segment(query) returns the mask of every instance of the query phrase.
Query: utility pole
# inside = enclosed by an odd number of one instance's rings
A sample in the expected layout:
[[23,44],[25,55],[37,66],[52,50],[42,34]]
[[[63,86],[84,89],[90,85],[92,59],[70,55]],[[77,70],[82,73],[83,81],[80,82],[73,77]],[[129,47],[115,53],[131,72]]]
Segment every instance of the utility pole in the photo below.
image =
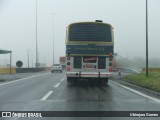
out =
[[55,63],[55,59],[54,48],[55,44],[54,46],[54,37],[55,39],[54,30],[54,21],[55,13],[51,13],[53,16],[53,65]]
[[36,1],[36,66],[35,64],[36,68],[39,67],[38,52],[38,46],[37,33],[37,0]]
[[148,1],[146,0],[146,77],[148,77]]
[[29,49],[27,49],[27,53],[28,63],[28,69],[29,67]]

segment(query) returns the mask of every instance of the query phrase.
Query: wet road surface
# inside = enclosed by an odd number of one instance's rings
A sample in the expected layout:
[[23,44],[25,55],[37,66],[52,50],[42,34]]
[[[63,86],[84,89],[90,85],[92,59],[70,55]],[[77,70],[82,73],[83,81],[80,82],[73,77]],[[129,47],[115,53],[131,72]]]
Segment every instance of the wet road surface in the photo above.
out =
[[[68,84],[65,77],[65,72],[61,73],[44,73],[17,80],[13,82],[4,83],[0,84],[0,111],[160,111],[160,103],[158,99],[154,100],[137,93],[117,84],[111,80],[109,82],[107,85],[100,85],[96,82],[86,81],[81,80],[76,83]],[[85,119],[100,120],[98,119],[109,120],[133,120],[138,119],[138,117],[126,118],[128,117],[111,117],[113,118],[107,117],[50,117],[46,118],[0,118],[0,119],[5,120],[19,120],[23,119],[30,120],[28,119],[37,120],[51,120],[56,119],[60,120],[64,119],[73,120]],[[150,118],[141,118],[141,120],[145,119],[151,120],[151,119],[155,120],[160,118],[158,117],[154,118]]]

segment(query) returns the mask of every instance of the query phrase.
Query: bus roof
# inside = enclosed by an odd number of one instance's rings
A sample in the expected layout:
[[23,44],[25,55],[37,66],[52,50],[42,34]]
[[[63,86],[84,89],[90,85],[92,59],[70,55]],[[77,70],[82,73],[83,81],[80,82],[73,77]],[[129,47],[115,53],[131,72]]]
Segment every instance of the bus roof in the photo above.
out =
[[112,30],[113,29],[112,25],[108,23],[101,22],[97,21],[99,22],[87,21],[85,22],[75,22],[68,25],[69,26],[76,24],[84,24],[88,23],[97,24],[105,24],[111,26]]

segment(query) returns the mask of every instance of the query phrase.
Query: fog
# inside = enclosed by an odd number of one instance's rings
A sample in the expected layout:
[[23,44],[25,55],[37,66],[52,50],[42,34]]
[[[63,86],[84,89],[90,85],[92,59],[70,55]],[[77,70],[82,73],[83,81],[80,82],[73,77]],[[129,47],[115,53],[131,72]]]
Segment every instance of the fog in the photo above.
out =
[[[87,21],[103,20],[103,22],[112,24],[114,31],[114,52],[120,54],[118,55],[132,59],[136,57],[145,59],[146,50],[145,45],[146,47],[146,18],[145,14],[146,10],[146,0],[37,0],[37,34],[39,62],[48,64],[46,66],[51,66],[53,62],[53,39],[54,41],[54,45],[55,61],[58,62],[60,56],[65,56],[65,34],[67,25],[74,22]],[[0,49],[12,50],[12,63],[15,67],[16,61],[21,60],[24,64],[25,68],[28,64],[27,50],[28,50],[29,56],[30,67],[34,67],[36,60],[36,0],[0,0]],[[160,0],[148,0],[148,37],[149,44],[149,59],[155,59],[160,60],[159,48],[160,42],[160,18],[159,14],[160,8]],[[9,55],[0,55],[0,65],[9,63]]]

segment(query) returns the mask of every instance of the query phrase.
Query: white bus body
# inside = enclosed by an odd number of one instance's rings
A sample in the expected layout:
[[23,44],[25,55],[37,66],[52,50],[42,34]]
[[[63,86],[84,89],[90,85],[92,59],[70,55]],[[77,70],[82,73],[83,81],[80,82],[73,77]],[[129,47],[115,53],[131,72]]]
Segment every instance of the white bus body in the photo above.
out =
[[82,22],[80,23],[76,23],[70,24],[68,28],[67,27],[66,44],[66,72],[67,82],[74,81],[78,79],[96,79],[100,81],[101,82],[108,82],[108,78],[110,78],[113,76],[112,71],[113,50],[113,34],[112,27],[110,24],[95,22]]

